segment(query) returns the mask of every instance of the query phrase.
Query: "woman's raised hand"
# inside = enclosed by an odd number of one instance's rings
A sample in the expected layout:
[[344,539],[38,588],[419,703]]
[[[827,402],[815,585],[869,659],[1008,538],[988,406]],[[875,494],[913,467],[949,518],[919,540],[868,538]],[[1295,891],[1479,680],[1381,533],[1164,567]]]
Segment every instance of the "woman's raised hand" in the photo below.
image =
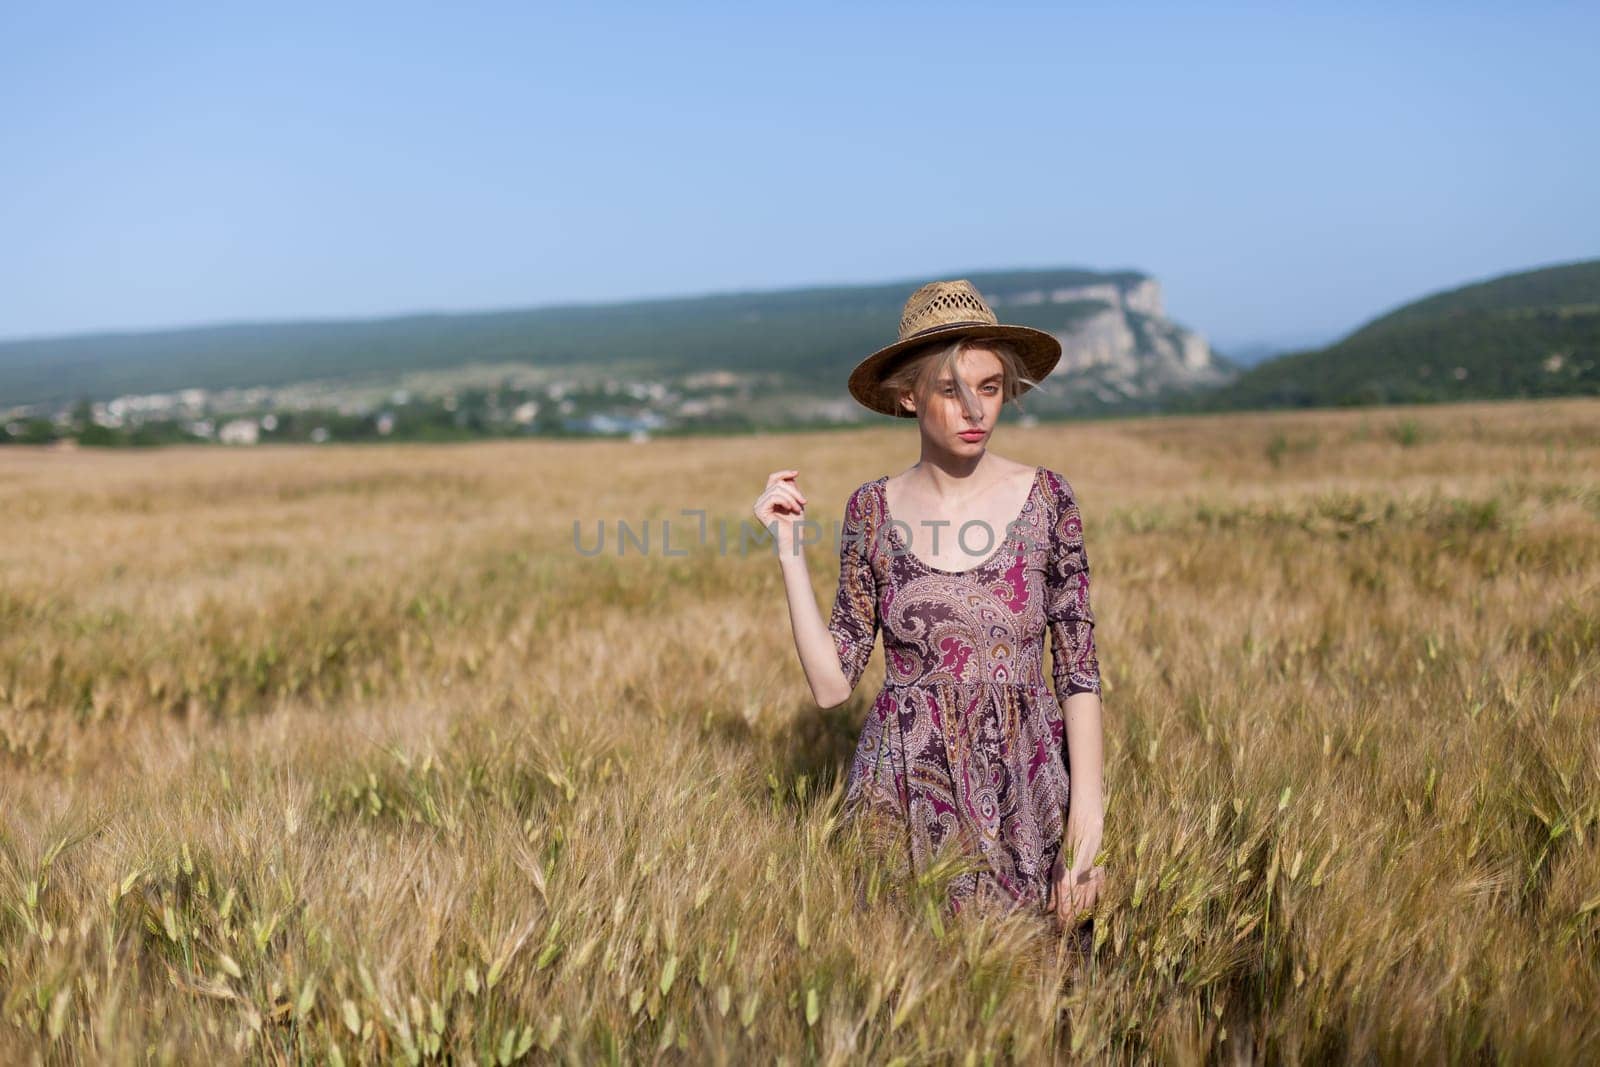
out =
[[775,529],[780,553],[794,554],[794,526],[805,517],[806,498],[797,485],[798,470],[779,470],[769,475],[765,489],[755,503],[753,509],[755,516],[764,528]]

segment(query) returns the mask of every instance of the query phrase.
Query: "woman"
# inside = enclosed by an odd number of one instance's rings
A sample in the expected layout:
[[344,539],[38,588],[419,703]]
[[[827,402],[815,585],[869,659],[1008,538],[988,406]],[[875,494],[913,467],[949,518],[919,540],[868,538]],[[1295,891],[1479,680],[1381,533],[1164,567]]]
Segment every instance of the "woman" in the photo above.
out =
[[[1049,333],[1001,323],[969,282],[924,285],[906,302],[898,341],[864,359],[849,377],[852,396],[874,411],[918,420],[922,455],[910,470],[864,483],[849,496],[841,536],[839,585],[830,620],[824,626],[794,532],[807,504],[794,470],[774,471],[754,510],[763,525],[775,529],[797,648],[814,697],[825,708],[844,702],[860,680],[880,628],[885,638],[886,681],[864,724],[848,776],[844,810],[853,818],[867,815],[919,872],[953,850],[972,862],[949,884],[948,914],[973,901],[986,908],[1037,907],[1067,925],[1095,905],[1105,872],[1093,863],[1102,838],[1100,685],[1081,520],[1071,486],[1058,472],[1005,459],[988,448],[1003,404],[1037,384],[1058,362],[1062,348]],[[1045,683],[1042,650],[1050,633],[1055,698]]]

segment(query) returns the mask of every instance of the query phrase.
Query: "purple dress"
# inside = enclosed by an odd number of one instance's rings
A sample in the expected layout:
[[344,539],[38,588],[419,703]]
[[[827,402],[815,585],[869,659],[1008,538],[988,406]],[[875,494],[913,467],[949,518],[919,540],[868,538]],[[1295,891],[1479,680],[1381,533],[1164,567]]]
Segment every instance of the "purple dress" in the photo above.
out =
[[[1072,488],[1060,474],[1039,466],[1024,508],[1002,535],[1000,544],[980,565],[957,573],[928,566],[908,549],[906,523],[890,523],[883,476],[858,487],[847,502],[840,542],[840,577],[829,628],[852,689],[860,680],[880,629],[884,636],[886,682],[867,715],[848,775],[844,808],[850,823],[866,815],[903,869],[921,873],[931,859],[951,848],[978,862],[950,882],[946,913],[959,913],[968,901],[1005,910],[1025,904],[1042,907],[1054,862],[1062,845],[1069,786],[1061,708],[1044,675],[1043,648],[1046,631],[1052,643],[1051,675],[1061,701],[1074,692],[1100,692],[1082,525]],[[989,535],[975,526],[963,542],[977,550]]]

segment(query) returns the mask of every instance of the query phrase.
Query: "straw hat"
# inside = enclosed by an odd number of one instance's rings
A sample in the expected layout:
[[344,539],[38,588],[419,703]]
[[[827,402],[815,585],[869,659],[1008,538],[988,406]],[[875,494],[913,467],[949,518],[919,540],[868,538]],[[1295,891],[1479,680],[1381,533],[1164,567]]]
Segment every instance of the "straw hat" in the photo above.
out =
[[[904,306],[898,340],[866,357],[852,371],[848,384],[851,395],[861,404],[874,411],[892,416],[915,418],[915,413],[906,412],[880,395],[878,387],[883,378],[899,366],[912,350],[969,335],[1011,341],[1019,350],[1026,375],[1041,380],[1053,370],[1063,353],[1059,340],[1051,334],[1025,326],[999,324],[993,311],[967,279],[930,282],[913,293]],[[1032,387],[1024,384],[1021,393]]]

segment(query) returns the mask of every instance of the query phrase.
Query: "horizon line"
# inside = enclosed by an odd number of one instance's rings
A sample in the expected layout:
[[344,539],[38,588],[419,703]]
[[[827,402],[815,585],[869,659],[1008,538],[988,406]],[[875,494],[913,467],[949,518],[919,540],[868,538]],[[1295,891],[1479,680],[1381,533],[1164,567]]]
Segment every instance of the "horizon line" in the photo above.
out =
[[[0,348],[15,345],[59,343],[76,340],[99,340],[197,331],[307,325],[369,324],[410,319],[443,318],[576,309],[589,309],[636,304],[666,303],[722,298],[922,284],[914,278],[903,276],[898,278],[804,283],[700,290],[527,304],[406,310],[299,317],[261,318],[235,318],[146,327],[97,327],[67,332],[0,336]],[[939,276],[958,277],[1002,273],[1045,273],[1072,271],[1103,275],[1134,275],[1160,282],[1159,277],[1145,270],[1133,268],[1102,269],[1079,266],[1037,266],[991,267],[935,273]]]

